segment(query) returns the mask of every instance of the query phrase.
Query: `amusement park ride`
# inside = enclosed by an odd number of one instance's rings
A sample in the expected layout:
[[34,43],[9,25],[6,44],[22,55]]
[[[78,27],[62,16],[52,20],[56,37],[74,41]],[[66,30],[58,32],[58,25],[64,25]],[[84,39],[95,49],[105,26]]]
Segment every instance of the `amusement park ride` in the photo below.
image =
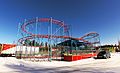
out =
[[[36,59],[41,60],[46,60],[50,61],[54,59],[62,59],[70,61],[74,60],[78,60],[78,58],[76,59],[71,59],[77,56],[80,60],[80,56],[82,59],[84,54],[87,57],[95,56],[95,53],[93,53],[95,50],[96,44],[100,44],[99,34],[95,32],[91,32],[79,38],[75,38],[71,36],[70,26],[66,24],[62,21],[57,20],[50,18],[33,18],[35,19],[26,20],[21,24],[19,24],[19,32],[18,36],[19,36],[23,37],[19,39],[17,44],[16,57],[19,58],[34,60]],[[45,45],[42,44],[45,43]],[[81,43],[83,44],[80,44]]]
[[25,59],[35,61],[42,61],[46,60],[49,61],[61,59],[68,61],[73,61],[82,59],[90,57],[96,56],[96,47],[101,44],[100,43],[99,34],[95,32],[91,32],[79,38],[72,37],[71,34],[71,27],[63,22],[63,21],[56,20],[52,18],[33,18],[35,19],[26,20],[22,23],[19,24],[18,31],[18,38],[20,38],[17,43],[16,50],[16,57],[21,59]]

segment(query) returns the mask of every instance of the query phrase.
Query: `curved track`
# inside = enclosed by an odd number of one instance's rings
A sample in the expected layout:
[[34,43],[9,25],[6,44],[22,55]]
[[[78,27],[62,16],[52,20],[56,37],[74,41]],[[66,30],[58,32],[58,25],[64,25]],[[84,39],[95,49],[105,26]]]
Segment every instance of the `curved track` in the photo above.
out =
[[31,36],[27,36],[19,39],[19,40],[17,41],[21,43],[27,39],[33,39],[34,37],[41,38],[48,38],[52,37],[53,38],[63,38],[67,39],[72,38],[77,40],[81,40],[81,41],[93,44],[95,43],[99,43],[99,41],[98,40],[94,42],[89,42],[91,41],[86,40],[86,38],[89,39],[91,39],[99,37],[99,34],[95,32],[91,32],[86,34],[83,36],[79,38],[76,38],[68,36],[63,36],[51,35],[47,35],[43,34],[45,35],[41,34],[34,34],[31,32],[27,31],[26,27],[30,25],[33,25],[33,23],[40,22],[48,22],[54,24],[59,25],[59,26],[64,28],[64,32],[68,31],[67,25],[65,24],[61,21],[49,18],[40,18],[36,19],[33,19],[29,20],[22,24],[21,29],[23,32]]

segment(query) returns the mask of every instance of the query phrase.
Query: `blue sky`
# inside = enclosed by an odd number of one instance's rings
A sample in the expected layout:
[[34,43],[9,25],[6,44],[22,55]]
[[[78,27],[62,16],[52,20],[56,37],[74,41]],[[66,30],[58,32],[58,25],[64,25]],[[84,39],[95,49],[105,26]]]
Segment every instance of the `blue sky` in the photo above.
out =
[[37,17],[42,18],[47,18],[52,17],[55,19],[57,19],[63,21],[67,24],[70,24],[72,27],[72,34],[74,37],[78,37],[82,36],[88,32],[94,31],[99,33],[100,34],[101,44],[117,44],[117,40],[120,39],[120,0],[0,0],[0,43],[12,43],[17,40],[17,31],[18,23],[24,21],[24,19],[28,19]]

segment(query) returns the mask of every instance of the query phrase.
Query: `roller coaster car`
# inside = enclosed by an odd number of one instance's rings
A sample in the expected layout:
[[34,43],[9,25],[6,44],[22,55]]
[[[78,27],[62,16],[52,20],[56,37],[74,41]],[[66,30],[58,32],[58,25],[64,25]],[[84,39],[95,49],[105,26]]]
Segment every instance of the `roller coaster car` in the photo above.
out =
[[111,58],[111,55],[109,51],[100,51],[97,55],[97,59],[106,59]]

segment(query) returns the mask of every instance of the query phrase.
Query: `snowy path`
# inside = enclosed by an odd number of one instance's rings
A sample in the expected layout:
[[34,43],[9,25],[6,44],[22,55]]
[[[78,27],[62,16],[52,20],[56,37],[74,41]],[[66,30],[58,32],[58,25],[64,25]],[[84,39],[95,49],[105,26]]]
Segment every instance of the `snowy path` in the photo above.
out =
[[112,53],[112,58],[108,59],[96,59],[96,60],[92,58],[82,60],[71,62],[58,61],[46,62],[34,62],[22,60],[19,60],[12,57],[4,58],[0,57],[0,73],[62,73],[60,72],[65,73],[120,73],[119,70],[120,72],[119,68],[120,70],[120,53],[114,53],[113,55]]

